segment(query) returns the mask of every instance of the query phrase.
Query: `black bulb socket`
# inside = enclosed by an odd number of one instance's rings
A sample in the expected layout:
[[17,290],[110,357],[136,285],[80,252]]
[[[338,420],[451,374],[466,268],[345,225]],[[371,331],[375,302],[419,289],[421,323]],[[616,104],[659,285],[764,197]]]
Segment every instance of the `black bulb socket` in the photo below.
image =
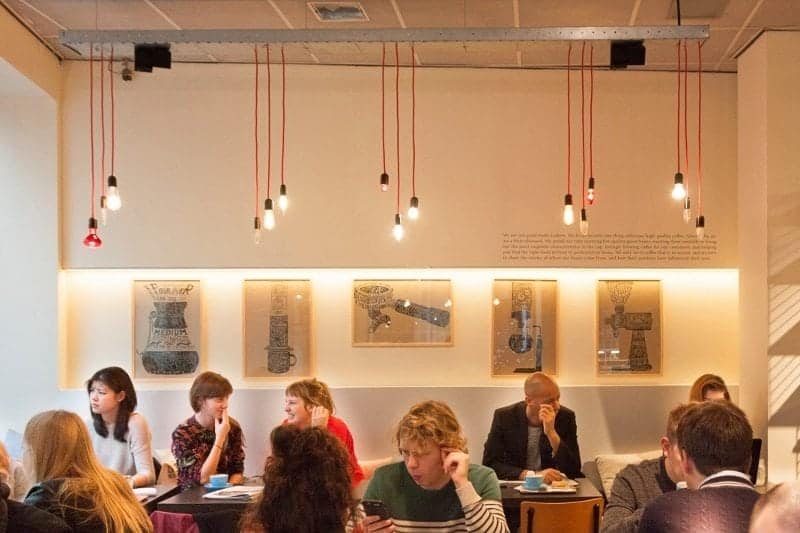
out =
[[281,183],[279,192],[280,196],[286,196],[287,192],[287,189],[285,184],[282,184]]
[[273,208],[273,202],[271,198],[267,198],[265,201],[264,206],[265,210],[272,210]]
[[684,178],[682,173],[681,172],[677,172],[674,177],[674,182],[676,185],[679,184],[683,184]]
[[595,178],[593,177],[589,177],[588,184],[588,189],[593,190],[595,187]]
[[261,221],[260,217],[256,216],[255,218],[254,216],[254,229],[256,230],[261,229]]
[[565,195],[564,204],[565,206],[569,205],[569,206],[573,205],[573,199],[572,194],[567,194]]
[[703,215],[701,215],[697,217],[696,222],[696,227],[699,228],[704,228],[705,226],[705,220]]
[[108,178],[108,182],[107,180],[108,187],[117,187],[117,178],[113,175],[109,175]]
[[388,186],[389,184],[389,175],[385,172],[380,175],[380,184],[383,186]]
[[418,208],[419,206],[419,201],[418,197],[414,196],[410,198],[410,207],[413,208]]
[[691,207],[690,197],[687,195],[684,200],[684,209],[690,209]]
[[581,211],[581,221],[587,221],[587,213],[585,208],[582,208]]
[[100,199],[100,205],[101,209],[105,209],[107,206],[107,198],[104,194]]
[[400,225],[401,223],[401,216],[398,212],[395,216],[395,225]]
[[91,217],[90,219],[89,217],[88,228],[91,230],[96,230],[98,227],[97,219],[93,217]]

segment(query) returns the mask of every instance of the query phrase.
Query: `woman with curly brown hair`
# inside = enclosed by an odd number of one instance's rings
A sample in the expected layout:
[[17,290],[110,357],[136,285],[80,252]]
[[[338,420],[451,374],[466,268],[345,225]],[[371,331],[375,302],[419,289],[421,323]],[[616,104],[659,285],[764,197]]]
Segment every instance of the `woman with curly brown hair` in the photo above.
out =
[[244,517],[242,531],[274,533],[344,533],[347,521],[355,514],[357,502],[351,497],[351,485],[348,453],[339,440],[327,430],[317,427],[302,429],[294,425],[283,425],[275,428],[270,435],[272,454],[266,461],[264,473],[264,490]]

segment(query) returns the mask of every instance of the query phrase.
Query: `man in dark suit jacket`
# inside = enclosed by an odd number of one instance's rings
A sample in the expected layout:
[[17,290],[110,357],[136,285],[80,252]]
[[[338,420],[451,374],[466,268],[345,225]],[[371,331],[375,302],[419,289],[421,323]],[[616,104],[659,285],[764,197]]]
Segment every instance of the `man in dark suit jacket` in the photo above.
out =
[[678,425],[677,436],[681,465],[688,488],[659,496],[647,505],[639,524],[639,532],[654,533],[682,533],[705,532],[747,533],[751,512],[758,496],[747,474],[751,457],[752,429],[744,413],[736,406],[726,400],[705,402],[694,405],[682,416]]
[[484,447],[483,464],[494,469],[500,479],[524,479],[528,471],[535,471],[543,475],[546,483],[563,478],[562,473],[571,478],[582,476],[575,415],[573,411],[559,404],[560,391],[556,382],[550,376],[537,371],[525,380],[525,400],[496,410],[488,437]]

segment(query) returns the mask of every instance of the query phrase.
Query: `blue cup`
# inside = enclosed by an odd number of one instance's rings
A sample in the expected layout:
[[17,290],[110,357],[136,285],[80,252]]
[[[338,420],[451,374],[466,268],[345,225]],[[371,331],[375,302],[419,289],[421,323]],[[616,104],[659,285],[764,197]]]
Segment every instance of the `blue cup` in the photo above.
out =
[[523,486],[526,489],[533,490],[537,490],[541,488],[543,483],[543,476],[535,474],[529,473],[526,477]]
[[215,474],[210,476],[209,477],[209,486],[212,488],[223,488],[227,486],[228,480],[228,474]]

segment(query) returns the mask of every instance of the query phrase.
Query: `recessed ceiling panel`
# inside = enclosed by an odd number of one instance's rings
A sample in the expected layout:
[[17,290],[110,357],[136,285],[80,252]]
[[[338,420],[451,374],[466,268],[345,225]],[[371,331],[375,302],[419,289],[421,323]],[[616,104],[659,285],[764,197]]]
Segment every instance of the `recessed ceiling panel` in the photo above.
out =
[[164,13],[182,29],[251,29],[255,28],[274,29],[286,29],[285,25],[271,5],[267,2],[256,0],[228,0],[224,1],[204,0],[200,2],[193,0],[153,0],[153,4]]
[[568,0],[519,0],[520,22],[521,27],[564,27],[587,26],[627,26],[635,0]]

